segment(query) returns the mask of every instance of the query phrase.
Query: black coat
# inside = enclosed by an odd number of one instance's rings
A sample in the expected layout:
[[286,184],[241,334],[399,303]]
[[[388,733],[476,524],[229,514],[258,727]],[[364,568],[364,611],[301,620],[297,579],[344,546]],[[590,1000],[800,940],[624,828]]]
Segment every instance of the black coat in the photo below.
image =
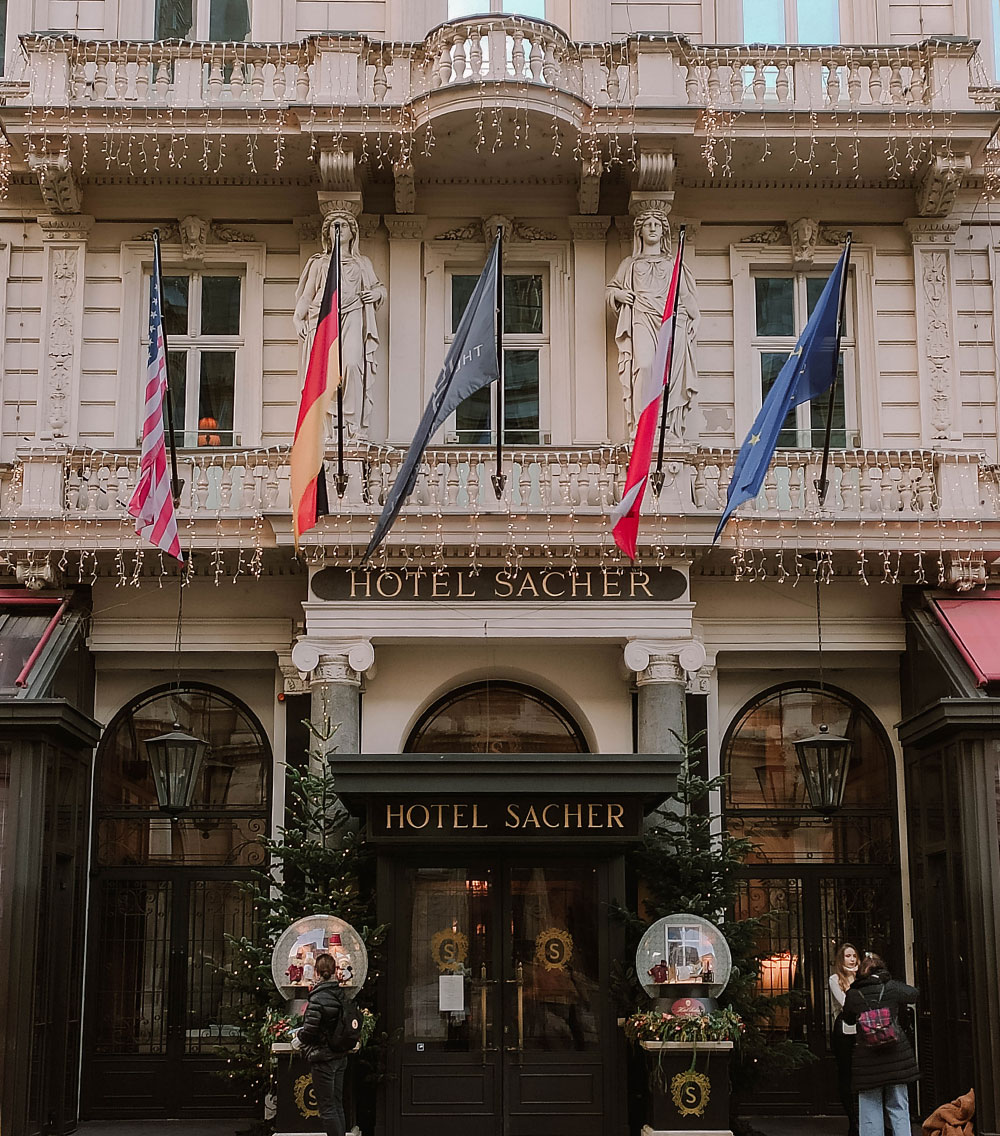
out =
[[307,1048],[307,1055],[310,1060],[332,1060],[334,1055],[327,1047],[327,1040],[331,1031],[341,1019],[345,1011],[345,996],[338,982],[334,979],[329,979],[317,984],[311,991],[304,1013],[302,1026],[299,1031],[299,1038]]
[[[874,1048],[866,1046],[860,1038],[854,1048],[852,1064],[852,1083],[855,1093],[894,1084],[906,1084],[918,1080],[919,1072],[912,1046],[901,1027],[899,1017],[899,1006],[917,1001],[919,994],[917,989],[891,978],[887,970],[878,970],[856,980],[847,992],[843,1014],[844,1024],[851,1026],[856,1025],[859,1016],[864,1010],[881,1005],[890,1007],[900,1040],[890,1045]],[[884,984],[884,991],[880,1003],[879,996]]]

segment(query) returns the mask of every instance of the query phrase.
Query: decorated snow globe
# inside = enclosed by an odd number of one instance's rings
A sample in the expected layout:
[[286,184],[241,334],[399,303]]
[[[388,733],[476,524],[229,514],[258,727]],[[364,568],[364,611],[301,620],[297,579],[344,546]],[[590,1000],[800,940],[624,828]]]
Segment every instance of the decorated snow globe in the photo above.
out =
[[272,978],[281,994],[291,1003],[299,1003],[306,999],[317,978],[314,962],[320,954],[329,953],[336,961],[340,984],[349,998],[354,998],[363,986],[368,970],[368,958],[364,941],[354,927],[338,917],[322,914],[302,917],[290,925],[277,940],[272,955]]
[[687,913],[678,913],[659,919],[645,931],[636,953],[636,972],[646,993],[656,1001],[656,1009],[679,1016],[709,1013],[717,1008],[717,998],[729,981],[732,964],[729,946],[718,927],[702,917]]

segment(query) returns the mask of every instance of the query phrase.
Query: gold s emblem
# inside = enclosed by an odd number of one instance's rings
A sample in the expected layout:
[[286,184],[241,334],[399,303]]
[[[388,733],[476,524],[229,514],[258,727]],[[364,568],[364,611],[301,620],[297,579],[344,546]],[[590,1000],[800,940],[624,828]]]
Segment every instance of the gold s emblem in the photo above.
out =
[[468,938],[464,933],[449,928],[436,932],[431,938],[431,954],[438,968],[442,973],[459,972],[468,957]]
[[319,1111],[312,1080],[311,1073],[302,1075],[295,1080],[293,1090],[295,1102],[300,1114],[304,1118],[319,1117]]
[[564,970],[572,957],[574,949],[573,939],[569,932],[560,928],[551,927],[544,930],[536,937],[534,959],[548,971],[559,970]]
[[672,1100],[681,1116],[703,1116],[710,1100],[711,1090],[708,1077],[693,1070],[688,1070],[675,1075],[670,1082]]

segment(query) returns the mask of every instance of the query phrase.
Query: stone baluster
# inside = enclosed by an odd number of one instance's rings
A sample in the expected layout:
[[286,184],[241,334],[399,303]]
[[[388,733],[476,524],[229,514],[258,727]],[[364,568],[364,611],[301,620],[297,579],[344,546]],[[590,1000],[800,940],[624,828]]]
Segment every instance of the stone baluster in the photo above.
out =
[[787,59],[781,59],[777,65],[777,73],[775,83],[776,96],[779,103],[785,104],[789,101],[790,85],[789,72],[790,68]]
[[481,33],[476,29],[470,37],[469,46],[469,56],[470,78],[474,80],[482,78],[483,74],[483,61],[482,40]]
[[108,80],[108,69],[109,63],[105,60],[98,59],[95,65],[94,82],[94,96],[96,101],[105,101],[107,96]]
[[859,63],[856,57],[852,55],[849,60],[848,67],[847,88],[849,101],[852,108],[856,108],[859,103],[862,87]]
[[300,57],[297,64],[297,70],[295,82],[295,97],[297,102],[302,103],[309,101],[310,93],[310,80],[308,67],[308,63],[305,57]]
[[[542,79],[548,85],[553,85],[558,81],[559,75],[559,65],[556,55],[555,44],[553,40],[549,39],[544,46],[544,60],[542,68]],[[617,77],[617,68],[615,72]]]
[[752,88],[755,100],[758,106],[763,106],[766,93],[766,80],[764,72],[765,63],[762,59],[758,59],[753,62],[754,74],[752,82]]
[[522,80],[524,77],[525,57],[524,42],[524,31],[519,27],[513,31],[512,36],[513,44],[511,56],[511,62],[513,70],[513,76],[515,80]]
[[870,73],[869,82],[869,94],[871,103],[877,105],[881,103],[882,99],[883,88],[880,62],[877,58],[873,58],[869,64]]
[[453,39],[452,62],[454,77],[454,81],[460,82],[465,78],[466,70],[466,37],[464,32],[459,32],[454,35]]
[[170,82],[170,68],[169,63],[166,57],[161,57],[156,66],[156,72],[154,84],[157,102],[166,102],[168,94]]
[[140,104],[144,104],[148,102],[149,89],[151,81],[152,65],[151,60],[140,58],[137,65],[135,84],[136,88],[136,99]]
[[903,85],[901,72],[902,68],[901,63],[897,60],[893,60],[890,65],[890,75],[889,84],[890,100],[893,105],[900,105],[903,101]]
[[[541,81],[544,58],[544,54],[539,34],[534,32],[532,40],[529,58],[529,68],[532,81],[537,83]],[[615,75],[617,79],[617,71]]]
[[744,80],[742,68],[736,60],[730,64],[729,90],[730,96],[730,100],[733,106],[738,106],[743,102],[744,88]]
[[[280,102],[284,100],[287,88],[287,84],[286,65],[284,60],[279,58],[275,65],[275,70],[273,80],[273,86],[274,100]],[[383,77],[384,75],[384,63],[383,65]]]
[[251,95],[251,100],[254,104],[258,104],[263,101],[263,96],[265,81],[263,65],[262,61],[252,61],[250,65],[251,73],[250,85]]
[[211,60],[208,84],[208,93],[209,101],[213,103],[217,103],[221,100],[223,84],[224,79],[221,54],[214,54]]
[[437,68],[438,82],[435,86],[447,86],[452,80],[452,62],[450,48],[447,42],[442,42]]

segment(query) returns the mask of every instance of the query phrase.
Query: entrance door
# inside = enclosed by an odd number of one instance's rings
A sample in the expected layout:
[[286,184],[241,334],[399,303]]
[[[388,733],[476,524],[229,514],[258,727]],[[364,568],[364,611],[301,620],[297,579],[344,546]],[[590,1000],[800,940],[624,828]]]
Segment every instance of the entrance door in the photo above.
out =
[[401,972],[398,1041],[395,1062],[399,1088],[389,1101],[390,1124],[399,1136],[602,1136],[610,1130],[604,1102],[614,1100],[610,1008],[607,997],[608,950],[607,865],[549,859],[542,868],[511,858],[457,864],[442,858],[397,869],[396,969]]

